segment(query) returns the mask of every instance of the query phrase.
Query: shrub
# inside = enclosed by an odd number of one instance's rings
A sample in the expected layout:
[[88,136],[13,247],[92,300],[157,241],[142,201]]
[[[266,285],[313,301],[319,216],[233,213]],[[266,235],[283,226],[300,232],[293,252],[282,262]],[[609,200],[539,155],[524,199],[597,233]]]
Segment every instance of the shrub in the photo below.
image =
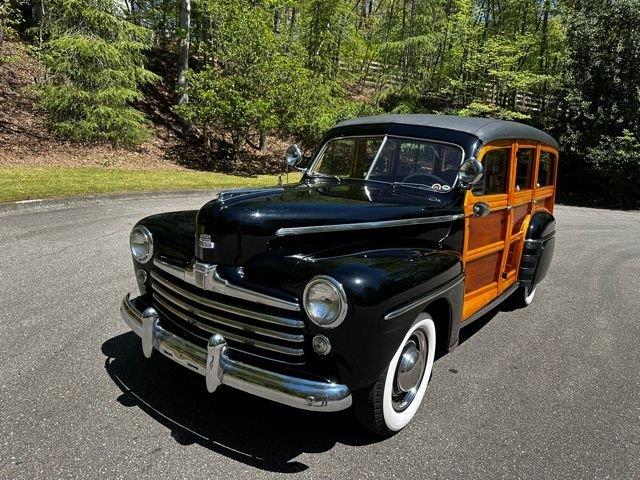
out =
[[44,46],[42,58],[48,70],[48,82],[38,90],[39,105],[47,113],[50,126],[56,132],[75,141],[107,140],[115,144],[131,146],[139,144],[149,136],[144,115],[132,107],[131,102],[141,97],[140,84],[157,80],[157,76],[144,68],[144,51],[149,48],[150,34],[147,29],[133,24],[118,15],[116,8],[112,0],[62,0],[52,7],[50,36]]

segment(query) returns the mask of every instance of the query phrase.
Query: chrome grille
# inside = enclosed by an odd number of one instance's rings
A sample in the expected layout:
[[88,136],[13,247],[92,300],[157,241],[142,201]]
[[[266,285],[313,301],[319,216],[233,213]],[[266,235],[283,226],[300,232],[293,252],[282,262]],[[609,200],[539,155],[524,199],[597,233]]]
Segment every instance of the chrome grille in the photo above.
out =
[[240,305],[232,299],[203,290],[160,271],[153,271],[151,275],[154,307],[176,327],[185,331],[205,343],[213,333],[219,333],[226,339],[231,350],[262,359],[286,364],[301,365],[305,363],[304,354],[304,321],[290,312],[284,313],[258,305]]

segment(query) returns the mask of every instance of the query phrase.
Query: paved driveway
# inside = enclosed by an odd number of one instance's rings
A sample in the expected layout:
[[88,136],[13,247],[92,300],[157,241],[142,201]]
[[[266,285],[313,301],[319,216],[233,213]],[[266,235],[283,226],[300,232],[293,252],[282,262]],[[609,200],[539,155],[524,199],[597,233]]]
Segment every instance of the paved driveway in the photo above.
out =
[[264,478],[283,474],[312,478],[640,478],[640,214],[565,207],[557,208],[558,238],[553,268],[529,309],[495,313],[467,328],[459,349],[436,362],[432,382],[419,413],[410,426],[392,438],[380,442],[362,433],[349,414],[311,414],[272,404],[226,388],[212,396],[207,393],[203,379],[162,358],[143,359],[138,338],[120,321],[118,310],[122,295],[135,289],[127,243],[129,229],[142,215],[201,206],[206,196],[165,196],[83,201],[68,205],[38,205],[0,212],[0,479],[56,478]]

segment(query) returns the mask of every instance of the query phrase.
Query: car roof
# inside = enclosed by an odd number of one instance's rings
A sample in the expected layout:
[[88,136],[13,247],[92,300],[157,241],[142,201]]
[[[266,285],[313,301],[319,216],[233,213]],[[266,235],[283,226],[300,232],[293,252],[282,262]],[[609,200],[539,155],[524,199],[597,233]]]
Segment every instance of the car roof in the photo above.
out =
[[543,131],[531,126],[517,122],[487,118],[467,117],[447,115],[427,114],[386,114],[381,115],[357,118],[341,122],[334,128],[351,127],[362,125],[386,125],[390,124],[419,126],[445,129],[463,132],[475,136],[484,143],[498,140],[515,139],[523,139],[537,141],[558,148],[558,143],[552,136]]

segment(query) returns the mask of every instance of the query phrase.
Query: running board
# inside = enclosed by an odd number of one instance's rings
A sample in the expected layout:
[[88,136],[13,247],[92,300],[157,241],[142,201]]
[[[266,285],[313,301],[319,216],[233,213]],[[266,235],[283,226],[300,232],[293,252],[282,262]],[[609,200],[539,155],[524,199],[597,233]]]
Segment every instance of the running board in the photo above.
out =
[[519,282],[517,282],[512,285],[500,295],[483,307],[478,311],[462,322],[461,327],[463,328],[472,323],[479,318],[491,311],[509,297],[519,286]]

